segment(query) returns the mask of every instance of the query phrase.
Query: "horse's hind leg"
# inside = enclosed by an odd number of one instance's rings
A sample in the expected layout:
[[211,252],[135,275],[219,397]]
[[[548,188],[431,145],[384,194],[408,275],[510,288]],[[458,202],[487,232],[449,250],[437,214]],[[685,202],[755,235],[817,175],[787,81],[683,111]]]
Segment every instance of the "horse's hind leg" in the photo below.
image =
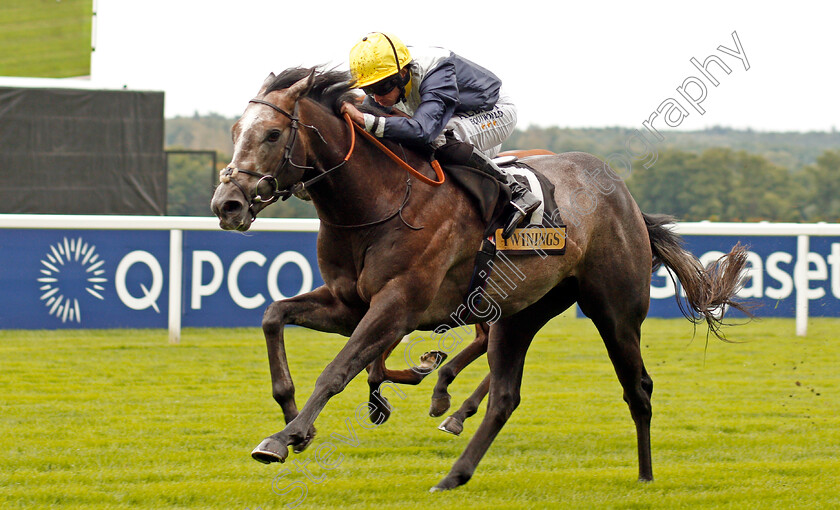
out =
[[490,394],[487,411],[480,425],[464,451],[455,463],[449,473],[431,490],[435,491],[451,489],[464,484],[469,480],[482,457],[520,402],[520,387],[526,352],[536,331],[529,328],[523,329],[526,325],[513,316],[501,320],[495,324],[491,332],[488,345],[488,361],[490,365]]
[[522,311],[495,323],[490,331],[487,351],[490,368],[489,400],[486,413],[480,425],[465,450],[448,473],[431,491],[451,489],[464,484],[470,479],[479,462],[520,401],[520,390],[526,352],[535,334],[552,318],[563,312],[577,300],[578,290],[576,281],[569,279],[560,284],[538,301]]
[[[451,398],[448,392],[448,387],[458,374],[468,365],[487,352],[487,347],[489,327],[486,323],[475,324],[476,336],[472,343],[465,348],[438,371],[438,379],[433,392],[431,405],[429,413],[433,418],[443,415],[449,408],[451,404]],[[483,396],[479,397],[479,403]]]
[[463,430],[463,424],[466,419],[472,416],[476,413],[481,402],[487,394],[489,390],[491,376],[488,374],[482,381],[473,393],[461,406],[457,411],[448,417],[439,425],[438,429],[458,436]]
[[520,390],[526,352],[534,336],[549,320],[563,311],[574,303],[578,292],[573,284],[561,284],[531,306],[518,313],[494,323],[489,333],[487,354],[490,369],[489,399],[486,414],[467,447],[447,475],[431,491],[451,489],[464,484],[470,479],[479,462],[520,401]]
[[[604,297],[612,293],[609,289],[625,288],[612,280],[609,285],[605,283],[601,287],[605,291],[592,290],[588,293],[582,285],[580,305],[583,311],[592,319],[604,342],[618,378],[623,388],[623,398],[627,402],[636,428],[639,465],[639,480],[648,482],[653,479],[651,458],[650,427],[652,413],[651,402],[653,383],[644,366],[641,355],[640,340],[641,324],[647,312],[647,295],[644,291],[634,294],[628,293],[621,296]],[[628,296],[636,296],[636,299],[628,299]]]
[[371,422],[378,425],[384,423],[390,416],[391,408],[386,397],[381,394],[380,388],[383,382],[387,381],[399,384],[416,385],[420,383],[446,359],[447,353],[440,351],[432,351],[424,353],[420,358],[420,364],[415,368],[400,370],[389,370],[385,363],[392,351],[400,344],[401,340],[398,340],[383,354],[367,367],[368,372],[369,396],[369,418]]
[[653,383],[644,366],[641,355],[640,342],[640,328],[636,328],[626,325],[606,325],[598,327],[604,340],[619,380],[624,390],[623,397],[627,403],[636,427],[639,464],[639,479],[643,481],[653,481],[650,434],[650,426],[652,414],[651,399],[653,388]]

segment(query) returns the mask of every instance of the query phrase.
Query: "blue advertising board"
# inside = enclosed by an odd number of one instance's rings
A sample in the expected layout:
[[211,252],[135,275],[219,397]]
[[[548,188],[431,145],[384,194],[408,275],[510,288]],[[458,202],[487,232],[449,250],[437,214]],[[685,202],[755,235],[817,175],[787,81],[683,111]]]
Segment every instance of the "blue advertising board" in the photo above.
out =
[[184,233],[184,267],[183,326],[259,326],[265,309],[271,302],[307,292],[323,284],[317,265],[315,232],[254,232],[244,235],[218,231],[189,231]]
[[[165,231],[103,230],[0,229],[0,329],[140,328],[166,328],[168,313],[170,233]],[[269,302],[309,291],[323,283],[317,268],[315,232],[253,232],[245,235],[219,231],[186,231],[184,235],[182,298],[183,326],[259,326],[263,311]]]
[[[738,295],[740,299],[755,305],[754,314],[767,317],[795,317],[796,294],[801,293],[808,297],[810,316],[821,317],[840,317],[840,237],[810,237],[810,249],[806,260],[799,261],[797,255],[797,238],[793,236],[684,236],[687,249],[698,257],[705,265],[727,253],[738,240],[748,248],[748,273],[750,277]],[[652,277],[651,290],[651,304],[648,317],[680,317],[681,313],[676,303],[674,284],[664,268],[660,268]],[[744,316],[735,310],[733,316]]]
[[[170,299],[170,232],[165,230],[133,230],[0,229],[0,329],[125,328],[166,328]],[[259,231],[242,234],[221,231],[191,230],[183,231],[183,245],[180,288],[181,324],[187,327],[257,327],[269,302],[307,292],[322,284],[316,257],[316,231],[290,232]],[[739,296],[760,306],[754,311],[759,316],[794,317],[797,295],[808,297],[811,316],[840,316],[840,237],[811,237],[807,260],[798,260],[796,236],[722,236],[686,235],[686,247],[706,264],[724,254],[738,241],[748,246],[750,279]],[[681,317],[675,298],[677,289],[663,267],[652,276],[650,317]]]
[[169,231],[38,230],[4,229],[0,231],[0,283],[0,329],[110,328],[166,328],[167,314]]

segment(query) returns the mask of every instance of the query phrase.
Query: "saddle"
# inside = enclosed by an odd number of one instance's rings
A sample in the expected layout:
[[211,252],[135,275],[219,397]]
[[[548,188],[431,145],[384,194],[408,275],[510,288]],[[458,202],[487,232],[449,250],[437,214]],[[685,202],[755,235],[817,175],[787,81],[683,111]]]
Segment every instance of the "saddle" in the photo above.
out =
[[[486,226],[485,237],[493,235],[500,228],[507,217],[506,208],[510,198],[510,193],[507,187],[488,175],[470,167],[461,165],[444,165],[444,169],[449,177],[467,192],[477,207],[480,215]],[[553,227],[557,224],[552,219],[558,217],[557,207],[554,197],[554,185],[520,158],[555,154],[545,150],[528,150],[526,151],[508,151],[500,154],[494,161],[498,166],[526,187],[542,201],[542,205],[530,215],[526,223],[527,227]]]

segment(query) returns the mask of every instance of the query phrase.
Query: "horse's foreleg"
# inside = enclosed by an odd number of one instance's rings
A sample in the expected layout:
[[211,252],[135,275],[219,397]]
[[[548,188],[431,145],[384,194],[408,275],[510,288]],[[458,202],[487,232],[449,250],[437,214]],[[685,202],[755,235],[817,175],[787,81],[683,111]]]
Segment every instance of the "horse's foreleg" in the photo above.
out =
[[438,373],[438,379],[433,392],[429,415],[435,417],[443,415],[449,408],[451,404],[451,398],[448,392],[448,387],[458,374],[468,365],[487,352],[487,347],[489,327],[486,323],[475,324],[476,334],[474,341],[460,352],[448,363],[441,368]]
[[[262,325],[266,341],[270,372],[272,383],[272,395],[283,411],[285,422],[289,423],[299,414],[294,397],[295,391],[286,356],[284,337],[284,327],[288,324],[294,324],[321,331],[339,333],[349,336],[358,320],[359,314],[348,308],[332,295],[328,289],[322,286],[313,291],[293,298],[272,303],[267,309],[264,315]],[[302,451],[314,436],[316,430],[312,426],[305,441],[298,445],[298,451]]]
[[382,293],[376,295],[371,302],[371,307],[356,327],[347,343],[317,379],[314,389],[310,397],[297,416],[281,431],[265,439],[252,453],[255,459],[265,462],[284,461],[288,454],[288,446],[298,447],[307,442],[307,437],[317,417],[331,397],[341,392],[354,377],[404,335],[415,328],[412,322],[415,316],[407,312],[395,309],[393,303],[403,301]]
[[[420,364],[409,369],[399,370],[391,370],[386,367],[385,361],[393,350],[400,344],[398,340],[391,348],[368,367],[369,374],[368,381],[370,389],[370,417],[373,423],[381,424],[387,420],[390,415],[390,408],[385,397],[375,392],[385,380],[400,384],[417,385],[446,360],[447,354],[441,351],[432,351],[424,353],[420,358]],[[476,333],[475,340],[445,366],[439,374],[432,398],[431,416],[440,416],[450,407],[450,397],[447,391],[448,386],[465,367],[486,352],[489,327],[486,323],[480,323],[475,325]],[[475,413],[476,410],[468,411],[474,399],[472,396],[462,407],[468,417]],[[486,387],[484,393],[477,397],[476,407],[487,393]],[[480,391],[481,385],[476,393]]]

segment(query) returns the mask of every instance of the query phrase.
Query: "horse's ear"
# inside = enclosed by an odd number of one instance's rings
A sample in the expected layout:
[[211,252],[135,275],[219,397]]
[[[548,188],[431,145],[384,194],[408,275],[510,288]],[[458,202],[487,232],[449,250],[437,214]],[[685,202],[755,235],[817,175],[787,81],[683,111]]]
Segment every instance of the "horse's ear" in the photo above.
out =
[[316,72],[316,68],[312,68],[308,76],[298,81],[290,87],[289,87],[288,91],[293,97],[298,98],[306,95],[311,89],[314,83]]
[[257,95],[262,95],[275,80],[276,78],[275,73],[271,72],[264,81]]

